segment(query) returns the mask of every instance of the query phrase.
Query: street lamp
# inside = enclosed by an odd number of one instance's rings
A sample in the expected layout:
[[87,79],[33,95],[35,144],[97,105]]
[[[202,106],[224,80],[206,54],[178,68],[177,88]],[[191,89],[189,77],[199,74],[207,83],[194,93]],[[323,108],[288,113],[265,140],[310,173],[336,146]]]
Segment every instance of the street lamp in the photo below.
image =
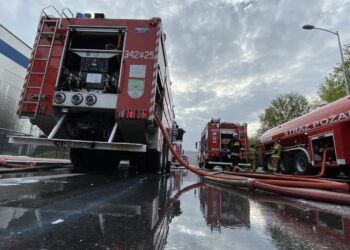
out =
[[345,65],[344,60],[342,48],[340,40],[339,33],[338,31],[334,32],[326,29],[320,28],[318,28],[313,25],[304,25],[302,28],[306,30],[310,30],[315,29],[325,31],[329,33],[333,34],[337,36],[340,53],[342,65],[342,68],[344,76],[344,80],[345,84],[346,94],[349,95],[349,88],[347,80]]

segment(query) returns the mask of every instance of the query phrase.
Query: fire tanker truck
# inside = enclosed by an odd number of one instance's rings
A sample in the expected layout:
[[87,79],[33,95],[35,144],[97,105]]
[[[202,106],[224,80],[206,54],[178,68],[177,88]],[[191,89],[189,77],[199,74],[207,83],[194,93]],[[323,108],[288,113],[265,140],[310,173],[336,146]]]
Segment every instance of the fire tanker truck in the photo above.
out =
[[[72,164],[78,167],[95,168],[116,166],[121,159],[129,159],[131,166],[143,167],[152,172],[170,167],[169,152],[161,132],[154,122],[155,114],[159,117],[170,135],[175,117],[165,45],[165,36],[160,18],[152,18],[148,20],[106,19],[103,13],[87,14],[78,13],[75,17],[67,7],[60,12],[51,6],[42,10],[32,53],[19,104],[18,116],[28,118],[46,134],[45,138],[11,137],[9,142],[64,147],[69,147]],[[55,15],[48,15],[49,11],[55,11]]]
[[268,170],[271,166],[271,150],[275,141],[279,141],[282,146],[282,152],[279,170],[283,173],[289,173],[296,172],[299,174],[308,174],[321,167],[322,163],[322,152],[327,147],[326,173],[330,176],[335,176],[339,174],[342,169],[346,175],[350,176],[350,142],[349,138],[350,130],[350,97],[348,96],[331,103],[265,132],[261,137],[260,153],[260,157],[264,165]]
[[247,123],[242,124],[225,122],[221,122],[220,119],[211,119],[207,124],[202,133],[199,148],[199,166],[211,169],[216,165],[219,165],[224,167],[228,167],[232,166],[232,160],[230,157],[230,151],[228,147],[230,140],[239,140],[241,147],[240,156],[241,162],[247,161],[248,153],[248,148]]

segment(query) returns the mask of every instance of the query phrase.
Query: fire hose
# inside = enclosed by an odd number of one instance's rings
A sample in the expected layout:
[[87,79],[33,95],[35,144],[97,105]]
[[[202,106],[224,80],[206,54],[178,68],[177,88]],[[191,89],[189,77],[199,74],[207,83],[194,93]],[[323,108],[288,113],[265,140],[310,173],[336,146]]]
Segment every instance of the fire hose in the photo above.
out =
[[0,167],[11,168],[23,168],[32,167],[36,164],[32,162],[27,162],[22,164],[14,163],[7,162],[9,161],[4,157],[0,157]]
[[240,187],[247,188],[252,191],[255,190],[259,190],[278,194],[293,197],[313,200],[333,203],[350,205],[350,194],[327,191],[324,190],[340,190],[347,193],[349,189],[349,184],[333,181],[317,179],[323,176],[325,169],[327,152],[325,149],[323,156],[322,170],[320,174],[311,177],[303,176],[298,177],[289,175],[275,174],[265,174],[245,172],[239,173],[241,172],[207,172],[190,165],[181,158],[173,147],[167,132],[158,116],[155,114],[155,122],[161,130],[165,141],[169,149],[175,158],[180,164],[193,173],[198,175],[209,181],[220,184],[228,184],[234,187]]

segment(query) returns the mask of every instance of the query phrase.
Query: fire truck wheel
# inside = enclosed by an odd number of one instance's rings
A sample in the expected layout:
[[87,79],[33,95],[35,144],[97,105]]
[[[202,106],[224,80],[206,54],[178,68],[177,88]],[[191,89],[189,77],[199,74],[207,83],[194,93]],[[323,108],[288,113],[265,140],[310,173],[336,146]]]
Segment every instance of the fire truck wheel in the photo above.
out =
[[116,157],[115,153],[114,151],[104,150],[92,150],[87,158],[88,160],[89,158],[89,165],[93,165],[92,167],[88,166],[86,167],[92,169],[97,170],[117,170],[120,162],[120,159]]
[[70,151],[70,155],[71,161],[74,167],[79,168],[85,170],[94,170],[94,171],[98,170],[97,167],[101,162],[99,163],[97,160],[96,153],[94,150],[75,148],[71,148]]
[[335,167],[333,168],[326,168],[325,173],[326,177],[333,178],[337,177],[340,174],[341,170],[339,167]]
[[301,175],[305,175],[311,173],[312,173],[313,168],[309,163],[307,157],[304,152],[298,152],[295,157],[294,166],[295,169],[297,173]]
[[146,168],[147,172],[154,173],[160,172],[163,160],[163,154],[160,152],[149,152],[146,157],[147,158],[146,163],[145,170]]
[[70,148],[70,158],[72,165],[76,168],[83,168],[85,164],[85,158],[81,156],[83,156],[83,151],[80,149],[74,148]]
[[86,170],[100,171],[101,170],[116,170],[118,165],[119,165],[120,160],[114,156],[112,151],[91,150],[87,149],[71,148],[70,151],[70,155],[71,161],[74,167],[79,168]]
[[284,174],[288,174],[293,172],[294,171],[292,159],[289,155],[285,154],[282,154],[281,159],[279,166],[280,171]]
[[272,160],[270,155],[267,155],[265,158],[264,163],[263,170],[267,172],[272,172]]
[[344,174],[350,178],[350,165],[345,165],[344,167],[343,165],[341,169]]

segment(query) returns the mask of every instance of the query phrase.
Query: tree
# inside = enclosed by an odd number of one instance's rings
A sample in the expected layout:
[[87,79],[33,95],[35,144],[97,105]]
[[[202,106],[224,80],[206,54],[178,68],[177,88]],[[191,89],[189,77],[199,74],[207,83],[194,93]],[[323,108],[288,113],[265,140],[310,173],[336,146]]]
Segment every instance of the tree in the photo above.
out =
[[260,130],[263,132],[264,130],[272,128],[311,111],[312,108],[306,97],[303,96],[295,92],[290,93],[285,95],[281,95],[272,100],[270,106],[265,109],[264,113],[259,116],[260,122],[261,122],[261,126]]
[[[319,87],[318,94],[321,100],[326,103],[330,103],[343,97],[347,94],[346,93],[344,82],[344,77],[342,65],[343,64],[339,63],[333,68],[333,72],[329,74],[321,84]],[[345,45],[344,48],[344,61],[345,67],[347,74],[347,78],[348,82],[350,80],[349,76],[350,76],[349,72],[350,62],[350,45]]]
[[248,144],[251,145],[257,145],[261,143],[259,136],[260,135],[253,135],[255,136],[250,136],[248,139]]

